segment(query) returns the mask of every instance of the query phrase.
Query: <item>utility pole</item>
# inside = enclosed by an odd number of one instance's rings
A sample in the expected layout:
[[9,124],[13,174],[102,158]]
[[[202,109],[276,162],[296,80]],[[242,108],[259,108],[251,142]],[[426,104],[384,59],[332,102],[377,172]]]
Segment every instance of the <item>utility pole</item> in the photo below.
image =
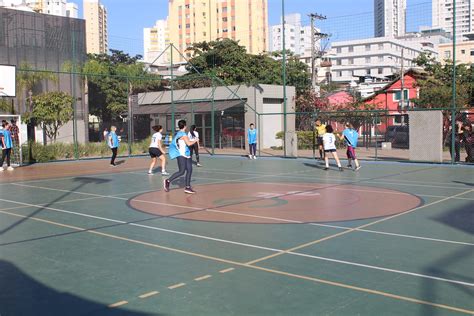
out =
[[401,100],[400,98],[401,104],[401,110],[403,110],[405,106],[404,87],[405,86],[404,83],[404,49],[402,46],[401,51]]
[[322,39],[328,37],[328,34],[317,32],[315,25],[315,20],[327,20],[326,16],[321,15],[316,13],[312,13],[308,15],[311,20],[311,80],[313,89],[319,97],[319,90],[317,84],[318,84],[317,75],[316,60],[318,57],[322,57],[321,51],[316,52],[316,43]]

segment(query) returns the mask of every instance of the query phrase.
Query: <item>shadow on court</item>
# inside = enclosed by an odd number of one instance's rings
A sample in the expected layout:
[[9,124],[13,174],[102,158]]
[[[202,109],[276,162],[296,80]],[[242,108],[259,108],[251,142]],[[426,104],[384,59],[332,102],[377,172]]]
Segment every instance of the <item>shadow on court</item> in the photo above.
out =
[[[471,271],[459,271],[459,273],[447,272],[448,268],[461,262],[474,259],[474,255],[471,244],[460,248],[447,255],[424,268],[423,273],[429,275],[457,280],[468,283],[474,283],[474,278]],[[469,234],[474,235],[474,202],[468,202],[465,206],[454,209],[443,215],[432,218],[434,220]],[[446,293],[438,289],[435,281],[424,280],[422,285],[423,297],[426,301],[436,302],[438,297],[443,297]],[[461,291],[465,292],[469,296],[474,298],[474,288],[463,284],[449,284]],[[421,315],[436,315],[439,310],[433,306],[423,305],[423,311]]]
[[[111,309],[105,305],[84,299],[70,293],[64,292],[60,292],[45,285],[32,278],[10,262],[0,260],[0,282],[1,286],[0,297],[0,315],[20,315],[24,316],[35,315],[40,315],[61,316],[68,315],[72,316],[79,315],[106,315],[117,316],[121,315],[138,316],[146,316],[152,314],[141,313],[127,310]],[[153,315],[159,315],[154,313]]]
[[459,181],[451,181],[454,183],[462,184],[468,186],[474,187],[474,183]]
[[[83,187],[89,184],[96,184],[100,185],[111,181],[112,180],[89,177],[78,177],[73,179],[74,182],[78,182],[77,186],[71,190],[69,190],[73,192],[66,192],[52,201],[51,201],[45,205],[43,205],[31,214],[26,217],[19,220],[8,227],[0,231],[0,235],[4,234],[25,222],[30,218],[36,216],[44,210],[57,202],[61,201],[63,199],[79,190]],[[30,205],[25,205],[26,208]]]

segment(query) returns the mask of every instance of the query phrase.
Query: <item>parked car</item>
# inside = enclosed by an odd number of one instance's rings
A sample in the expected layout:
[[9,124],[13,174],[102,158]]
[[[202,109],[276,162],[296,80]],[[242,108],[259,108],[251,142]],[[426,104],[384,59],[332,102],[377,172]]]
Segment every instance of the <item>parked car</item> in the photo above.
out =
[[402,148],[408,148],[409,146],[409,126],[405,125],[398,125],[394,126],[390,126],[387,128],[386,135],[386,141],[391,142],[393,147]]

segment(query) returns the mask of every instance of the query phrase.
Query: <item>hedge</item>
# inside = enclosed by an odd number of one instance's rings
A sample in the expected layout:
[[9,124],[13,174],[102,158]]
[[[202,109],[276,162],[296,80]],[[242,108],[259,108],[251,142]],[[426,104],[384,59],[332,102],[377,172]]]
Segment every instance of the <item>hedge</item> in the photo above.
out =
[[[301,150],[309,149],[313,149],[313,135],[314,135],[312,131],[297,131],[296,133],[297,135],[298,149]],[[344,143],[337,137],[336,140],[336,144],[337,148],[340,148],[344,147]],[[284,132],[281,131],[276,134],[276,139],[280,139],[281,141],[283,138]],[[317,142],[315,139],[315,147],[317,147]]]
[[[56,143],[45,145],[37,143],[24,144],[22,149],[23,155],[23,160],[25,163],[34,162],[47,162],[61,160],[75,159],[75,148],[74,144],[68,143]],[[107,157],[111,155],[110,149],[104,141],[100,143],[93,143],[79,144],[77,149],[79,158],[96,158]],[[132,155],[138,155],[147,153],[150,141],[150,138],[133,144],[131,145]],[[118,152],[119,156],[125,156],[129,154],[128,149],[128,145],[125,143],[120,146]],[[32,162],[29,158],[29,151],[31,150]]]

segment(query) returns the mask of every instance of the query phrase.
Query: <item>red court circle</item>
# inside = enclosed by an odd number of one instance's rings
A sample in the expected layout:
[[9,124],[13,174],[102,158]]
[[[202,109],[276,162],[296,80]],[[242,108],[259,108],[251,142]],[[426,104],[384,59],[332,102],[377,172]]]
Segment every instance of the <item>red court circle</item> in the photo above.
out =
[[345,221],[394,215],[413,209],[422,203],[421,199],[411,194],[394,190],[356,185],[336,184],[288,183],[227,183],[219,184],[199,185],[195,187],[197,194],[193,195],[186,195],[182,189],[174,189],[167,193],[161,190],[142,194],[129,200],[129,205],[136,210],[150,214],[188,220],[235,223],[305,223]]

